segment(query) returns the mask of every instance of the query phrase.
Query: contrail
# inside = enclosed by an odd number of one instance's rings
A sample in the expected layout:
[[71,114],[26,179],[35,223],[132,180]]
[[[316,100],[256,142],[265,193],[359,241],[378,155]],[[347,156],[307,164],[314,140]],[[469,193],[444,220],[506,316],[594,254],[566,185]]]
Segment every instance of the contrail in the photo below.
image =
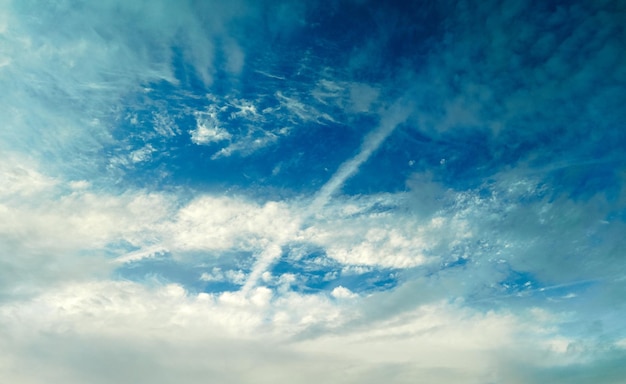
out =
[[[342,187],[346,180],[355,174],[360,166],[376,151],[387,137],[393,132],[396,127],[407,119],[411,110],[408,105],[401,105],[397,103],[385,112],[378,127],[365,137],[357,154],[340,165],[338,169],[329,180],[319,190],[309,206],[300,217],[300,224],[320,210],[326,205],[334,194]],[[262,274],[281,256],[283,245],[300,229],[300,225],[295,225],[293,230],[283,234],[275,240],[261,252],[246,282],[242,288],[243,293],[247,294],[257,283]]]
[[407,107],[402,108],[396,107],[387,111],[383,117],[378,128],[366,136],[357,155],[341,164],[330,180],[323,185],[316,195],[312,203],[307,210],[303,218],[307,218],[325,206],[336,191],[342,187],[346,180],[355,174],[362,163],[363,163],[379,148],[382,143],[393,131],[396,127],[407,119],[410,109]]

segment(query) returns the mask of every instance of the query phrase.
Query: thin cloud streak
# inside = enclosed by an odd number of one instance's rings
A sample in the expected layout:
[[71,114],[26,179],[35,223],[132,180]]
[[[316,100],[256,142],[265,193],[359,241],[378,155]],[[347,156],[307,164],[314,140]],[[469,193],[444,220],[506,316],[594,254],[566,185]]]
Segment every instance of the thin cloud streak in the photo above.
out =
[[282,236],[260,253],[254,266],[251,271],[247,280],[241,291],[247,294],[255,286],[262,275],[282,254],[282,246],[291,239],[304,223],[326,206],[334,194],[343,186],[346,181],[357,172],[359,168],[381,145],[388,136],[393,132],[396,127],[406,121],[411,111],[407,105],[397,102],[388,110],[383,113],[378,128],[366,136],[357,155],[342,163],[333,175],[321,188],[316,194],[311,203],[304,211],[297,224],[292,227],[292,231],[282,233]]

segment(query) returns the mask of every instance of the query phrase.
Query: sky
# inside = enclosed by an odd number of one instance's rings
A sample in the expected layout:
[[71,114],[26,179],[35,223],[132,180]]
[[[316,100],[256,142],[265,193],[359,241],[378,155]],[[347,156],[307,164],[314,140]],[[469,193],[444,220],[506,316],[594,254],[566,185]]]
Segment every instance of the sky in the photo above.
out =
[[626,107],[626,2],[618,0],[526,1],[229,0],[55,0],[0,0],[0,378],[9,383],[323,383],[620,383],[626,375]]

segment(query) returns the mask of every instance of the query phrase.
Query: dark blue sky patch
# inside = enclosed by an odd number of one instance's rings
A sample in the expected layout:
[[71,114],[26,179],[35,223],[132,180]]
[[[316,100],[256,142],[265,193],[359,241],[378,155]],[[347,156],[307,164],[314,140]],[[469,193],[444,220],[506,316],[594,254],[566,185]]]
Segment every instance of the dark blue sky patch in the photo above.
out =
[[380,291],[389,290],[395,288],[399,283],[397,275],[397,270],[390,268],[378,268],[368,272],[356,275],[349,275],[343,274],[339,280],[338,284],[356,293],[366,293],[374,291]]
[[377,291],[389,290],[395,288],[399,283],[393,269],[385,270],[376,269],[369,272],[358,274],[339,274],[331,279],[325,278],[328,274],[331,274],[336,271],[329,270],[301,272],[296,268],[291,269],[288,266],[285,271],[296,274],[296,280],[290,287],[293,291],[311,294],[316,294],[323,291],[329,293],[335,288],[341,286],[357,294],[365,294]]
[[[171,47],[174,72],[179,84],[157,83],[146,86],[152,90],[129,99],[130,111],[140,123],[136,127],[124,122],[113,134],[124,146],[104,150],[109,157],[122,156],[150,145],[152,151],[148,162],[118,165],[127,181],[155,187],[171,183],[221,189],[244,185],[250,180],[253,188],[286,189],[295,190],[309,186],[311,191],[323,184],[327,172],[332,171],[355,151],[363,135],[376,127],[341,115],[341,110],[330,104],[325,105],[313,99],[309,93],[321,77],[309,73],[307,68],[324,66],[323,61],[332,58],[325,50],[348,51],[343,40],[353,47],[355,39],[364,44],[377,39],[386,40],[387,44],[376,44],[389,50],[372,56],[390,59],[388,64],[397,69],[399,60],[406,60],[406,43],[425,49],[421,55],[431,54],[429,39],[446,39],[435,15],[443,15],[437,7],[429,5],[394,5],[337,3],[323,10],[312,7],[302,7],[307,23],[295,28],[288,41],[279,41],[263,50],[255,42],[269,37],[263,33],[255,35],[247,48],[251,64],[243,69],[240,79],[235,82],[218,63],[214,81],[209,90],[203,85],[180,47]],[[442,172],[439,178],[458,191],[476,187],[481,179],[497,172],[500,168],[539,156],[538,164],[553,161],[559,152],[566,158],[579,150],[574,148],[573,136],[563,110],[552,116],[554,102],[546,98],[545,108],[531,110],[514,118],[493,138],[486,127],[458,127],[442,134],[425,147],[420,134],[415,146],[403,141],[396,132],[363,167],[363,171],[347,183],[345,190],[350,194],[402,190],[412,166]],[[204,97],[206,92],[257,101],[259,95],[264,95],[258,109],[277,105],[274,95],[277,89],[287,95],[296,95],[304,103],[340,119],[339,126],[327,121],[322,124],[294,121],[294,133],[281,140],[280,148],[271,144],[251,155],[217,159],[212,158],[226,143],[219,143],[197,146],[189,142],[189,131],[196,126],[190,111],[203,111],[210,103]],[[425,114],[443,117],[443,106],[447,97],[445,87],[465,93],[463,85],[476,74],[472,72],[462,76],[456,73],[441,91],[426,84],[419,103]],[[167,111],[181,131],[172,138],[153,137],[153,116],[160,111]],[[464,97],[476,97],[476,102],[488,101],[479,113],[489,119],[504,113],[504,107],[472,90]],[[278,120],[261,122],[259,132],[270,132],[285,123]],[[351,77],[338,71],[340,56],[333,59],[331,75],[345,81]],[[522,71],[528,71],[540,64],[541,52],[536,58],[522,64]],[[569,114],[577,113],[579,103],[574,100],[560,106]],[[582,182],[583,187],[589,183],[591,188],[602,189],[599,179],[586,176]],[[236,135],[246,134],[245,125],[230,124],[227,130]],[[560,32],[555,28],[556,41],[564,40],[571,29],[569,25]],[[477,55],[476,64],[488,66],[493,58]],[[333,44],[321,43],[325,34],[341,37]],[[532,13],[527,9],[521,12],[533,23]],[[287,53],[290,57],[272,54],[273,49]],[[218,62],[225,59],[218,48],[216,52]],[[451,68],[441,67],[445,80]],[[510,90],[512,84],[501,83],[503,90]],[[382,37],[375,33],[378,29],[386,31]],[[572,196],[578,195],[577,186],[573,186]],[[342,121],[351,123],[347,128],[341,126]],[[316,44],[306,41],[314,35]],[[350,129],[355,125],[361,126],[361,130]],[[600,143],[597,133],[593,143]],[[363,17],[353,18],[354,11]],[[436,166],[443,160],[446,167]],[[527,129],[539,125],[542,129]]]
[[270,269],[271,274],[279,278],[286,273],[295,276],[295,281],[289,286],[293,291],[313,294],[322,291],[330,292],[338,286],[342,286],[356,293],[363,293],[391,289],[398,285],[398,269],[388,268],[364,268],[365,272],[354,272],[350,270],[344,270],[343,265],[336,261],[327,257],[323,249],[312,249],[303,256],[298,256],[287,253]]
[[556,170],[549,175],[549,180],[552,185],[558,185],[559,187],[555,193],[565,193],[571,198],[576,201],[586,201],[598,194],[604,195],[604,197],[614,201],[616,197],[621,189],[621,183],[615,170],[615,164],[574,164]]
[[296,280],[291,286],[292,289],[299,291],[311,292],[327,289],[335,284],[341,265],[332,259],[327,258],[323,249],[310,248],[305,245],[307,252],[303,255],[290,254],[286,247],[285,250],[286,254],[271,267],[270,271],[273,275],[278,276],[285,274],[291,274],[296,276]]

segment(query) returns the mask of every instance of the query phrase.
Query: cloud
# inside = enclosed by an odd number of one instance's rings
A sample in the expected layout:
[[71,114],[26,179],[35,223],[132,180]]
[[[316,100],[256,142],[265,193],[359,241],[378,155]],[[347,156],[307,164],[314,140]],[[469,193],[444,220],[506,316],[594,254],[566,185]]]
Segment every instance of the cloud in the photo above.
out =
[[[563,152],[574,154],[583,147],[568,147],[576,137],[589,134],[585,126],[593,121],[598,137],[609,135],[614,118],[622,114],[612,109],[613,98],[609,94],[620,91],[604,83],[624,84],[624,74],[618,63],[624,59],[617,54],[623,47],[617,13],[613,12],[614,4],[607,3],[558,5],[553,9],[546,4],[538,5],[527,2],[504,2],[484,3],[482,7],[467,8],[461,2],[458,10],[447,15],[449,28],[440,43],[428,57],[428,62],[423,71],[415,71],[413,76],[422,85],[414,91],[420,113],[415,118],[418,129],[428,132],[445,133],[452,129],[457,130],[471,129],[477,132],[489,132],[495,135],[495,146],[506,144],[518,156],[527,155],[530,149],[558,143],[564,143]],[[594,147],[599,144],[593,137],[584,147]],[[475,21],[485,17],[485,26],[478,26]],[[497,154],[507,161],[516,161],[503,154]]]
[[348,289],[342,286],[337,286],[339,287],[334,288],[331,293],[332,296],[338,299],[347,299],[356,297],[356,295]]
[[[443,303],[423,305],[401,315],[391,315],[381,322],[363,327],[340,328],[346,319],[358,317],[358,313],[348,313],[328,298],[291,294],[277,298],[266,288],[256,288],[249,297],[234,293],[189,295],[180,286],[170,285],[151,289],[129,282],[111,282],[71,285],[48,292],[39,298],[2,308],[2,340],[13,352],[11,360],[3,359],[3,365],[10,368],[9,378],[19,380],[63,379],[70,383],[83,381],[104,382],[114,379],[124,383],[143,377],[166,383],[185,377],[191,382],[206,380],[206,375],[222,380],[269,380],[292,377],[297,383],[337,377],[340,382],[378,382],[384,372],[392,375],[394,382],[408,382],[416,375],[423,375],[436,381],[454,379],[468,383],[483,380],[530,382],[526,373],[510,371],[508,365],[501,365],[504,360],[515,361],[539,372],[547,365],[570,364],[580,359],[569,352],[552,349],[550,317],[537,318],[533,312],[522,316],[495,312],[482,313]],[[336,331],[314,337],[292,338],[320,325]],[[308,378],[300,378],[304,360],[315,365]],[[138,359],[132,366],[125,364],[125,359]],[[23,369],[30,365],[40,366],[37,371]],[[104,369],[109,364],[117,369]]]
[[429,382],[618,382],[624,375],[624,265],[626,201],[622,102],[625,92],[623,9],[614,1],[556,4],[490,0],[473,7],[462,1],[405,5],[357,1],[332,3],[220,1],[54,2],[0,0],[0,255],[0,342],[9,353],[0,353],[0,376],[11,382],[158,382],[315,382],[412,383],[418,377]]
[[53,178],[45,175],[36,170],[33,164],[33,161],[13,153],[4,152],[3,155],[4,160],[0,166],[0,175],[2,182],[0,188],[0,198],[7,199],[25,197],[31,197],[36,194],[44,192],[52,188],[58,182]]
[[[450,191],[430,180],[422,190],[420,181],[414,184],[415,191],[369,196],[336,196],[299,228],[305,200],[260,203],[246,198],[203,195],[184,203],[173,196],[135,191],[116,196],[96,191],[85,183],[64,184],[60,179],[41,184],[35,176],[35,197],[16,191],[23,200],[17,205],[3,205],[4,216],[19,218],[0,228],[5,246],[21,257],[6,264],[4,295],[14,299],[2,304],[2,318],[9,333],[22,335],[11,340],[12,350],[22,351],[9,364],[43,363],[51,358],[31,353],[26,345],[46,346],[49,340],[27,334],[35,329],[48,332],[50,340],[63,343],[68,349],[56,357],[55,365],[64,367],[61,379],[81,381],[92,374],[71,368],[77,359],[79,346],[91,340],[104,349],[96,355],[113,360],[114,344],[143,357],[145,366],[163,366],[165,355],[150,351],[150,338],[163,341],[166,349],[192,355],[204,342],[231,345],[261,353],[268,340],[279,336],[277,349],[292,357],[295,370],[302,360],[334,361],[338,370],[349,370],[353,378],[366,379],[393,372],[398,383],[416,374],[430,375],[434,380],[476,378],[533,382],[516,367],[527,365],[539,376],[546,366],[566,367],[584,363],[601,347],[566,325],[576,319],[588,325],[597,321],[556,300],[548,306],[544,299],[585,292],[576,286],[581,268],[567,268],[563,261],[584,247],[597,256],[579,261],[586,265],[584,277],[607,281],[607,291],[598,291],[597,299],[610,301],[622,285],[608,282],[619,269],[618,258],[610,264],[612,248],[619,243],[620,222],[606,219],[613,206],[603,205],[603,198],[588,201],[550,200],[549,186],[507,171],[474,191]],[[245,250],[251,252],[275,252],[275,259],[290,251],[294,240],[323,248],[327,257],[340,262],[340,274],[345,266],[393,267],[412,271],[396,290],[360,295],[340,285],[314,295],[291,292],[287,274],[276,276],[277,287],[250,287],[247,291],[210,294],[193,293],[176,284],[147,287],[131,282],[88,282],[95,277],[104,279],[114,266],[103,250],[109,249],[119,262],[132,263],[165,251],[183,258],[187,252]],[[212,269],[197,276],[200,280],[245,283],[246,271],[234,269]],[[495,312],[482,312],[480,302],[511,302]],[[509,274],[525,270],[534,288],[525,291],[526,281],[514,281]],[[26,168],[15,185],[27,185],[39,171]],[[422,195],[438,208],[425,211],[411,201]],[[538,309],[526,313],[514,300],[526,300]],[[133,371],[115,372],[118,380],[133,380]],[[175,373],[189,366],[181,360],[167,370]],[[110,247],[123,241],[138,251]],[[26,293],[32,299],[15,301],[16,296]],[[226,377],[233,374],[215,366],[215,370]],[[563,284],[563,295],[555,288],[548,284]],[[234,351],[224,361],[238,361]],[[545,231],[555,231],[559,236],[544,237]],[[510,346],[523,344],[523,354]],[[443,371],[430,371],[431,366],[440,366]],[[398,351],[410,351],[410,360]],[[420,356],[421,365],[416,365],[414,356]],[[556,249],[553,238],[561,239]],[[609,328],[612,319],[602,321]],[[22,278],[27,272],[33,279]]]
[[294,222],[294,214],[282,203],[270,201],[262,205],[243,199],[237,199],[221,197],[206,196],[191,202],[180,210],[170,228],[169,233],[172,249],[191,250],[195,249],[218,250],[236,249],[247,250],[254,250],[269,244],[276,239],[284,237],[283,234],[293,232]]
[[[324,208],[334,194],[342,187],[346,180],[356,173],[360,165],[367,160],[393,130],[406,119],[408,112],[405,107],[396,104],[381,117],[381,121],[379,126],[365,138],[358,153],[350,159],[342,163],[337,170],[326,183],[322,186],[301,216],[300,220],[306,221],[310,217]],[[280,237],[273,243],[268,245],[264,251],[259,255],[257,262],[250,274],[249,279],[244,288],[246,290],[255,285],[257,280],[274,261],[281,256],[281,247],[293,236],[293,232],[295,228],[301,224],[297,221],[296,226],[291,227],[292,232],[280,232],[285,235]]]
[[403,193],[356,197],[348,199],[338,198],[326,209],[316,214],[316,221],[301,232],[299,240],[311,242],[325,249],[328,256],[345,265],[370,266],[393,268],[408,268],[439,260],[455,247],[472,237],[471,224],[465,219],[446,215],[430,217],[417,216],[412,208],[408,216],[405,211],[413,202],[413,196]]
[[330,179],[322,187],[316,195],[309,209],[312,214],[322,209],[332,196],[335,193],[342,187],[346,180],[355,174],[358,170],[361,164],[368,160],[372,153],[378,149],[383,142],[393,131],[398,125],[403,123],[408,116],[409,112],[408,106],[402,105],[403,101],[399,101],[388,110],[383,113],[378,127],[371,132],[365,137],[357,154],[351,158],[342,163]]
[[[42,4],[35,2],[7,2],[3,7],[7,22],[2,24],[4,50],[12,60],[3,62],[0,78],[3,90],[0,96],[3,105],[0,111],[5,125],[1,137],[3,147],[25,152],[35,147],[40,155],[36,158],[54,172],[78,172],[87,175],[101,172],[103,160],[92,155],[116,145],[117,125],[128,109],[123,105],[152,85],[166,82],[176,86],[186,80],[178,77],[176,65],[177,55],[182,55],[205,85],[211,85],[215,71],[222,68],[215,56],[222,48],[228,56],[227,70],[235,76],[245,64],[245,57],[232,31],[226,27],[230,19],[243,18],[249,8],[239,1],[228,5],[204,4],[194,11],[191,3],[186,1],[173,8],[165,2],[151,2],[149,6],[141,2],[130,5],[111,0],[98,3],[80,2],[75,6],[68,3]],[[173,121],[162,114],[154,117],[154,129],[164,137],[172,137],[180,131]],[[221,38],[225,41],[223,48],[215,47],[214,40]],[[210,135],[205,132],[196,138],[204,142]],[[66,21],[58,26],[59,18]]]
[[323,120],[333,121],[331,117],[292,99],[288,98],[277,92],[274,98],[266,94],[257,100],[251,100],[236,98],[231,95],[222,96],[208,95],[208,105],[205,111],[195,111],[196,128],[189,131],[193,143],[199,145],[214,145],[222,147],[211,156],[213,160],[230,157],[235,154],[244,157],[249,156],[261,149],[277,143],[281,139],[292,133],[295,125],[308,122],[322,123]]
[[354,110],[360,112],[364,112],[369,110],[373,102],[377,99],[379,94],[379,90],[370,86],[367,84],[355,83],[350,86],[350,100],[353,105]]
[[200,277],[201,280],[210,282],[214,281],[221,282],[225,281],[234,283],[235,284],[241,285],[245,282],[246,276],[243,271],[239,270],[227,270],[226,272],[222,272],[221,268],[214,267],[210,273],[203,273]]
[[232,136],[229,132],[220,127],[220,123],[216,116],[217,114],[217,109],[212,105],[207,113],[196,113],[197,122],[197,126],[195,130],[190,131],[191,137],[191,141],[195,144],[201,145],[202,144],[208,144],[225,140],[229,140]]
[[38,170],[27,163],[7,165],[3,176],[10,178],[12,187],[0,196],[0,211],[5,219],[0,223],[0,243],[3,249],[2,266],[3,282],[0,286],[0,292],[3,299],[18,295],[29,295],[61,281],[81,280],[106,276],[112,269],[107,260],[109,247],[116,243],[125,243],[129,246],[141,247],[150,245],[150,236],[158,230],[158,222],[166,216],[171,206],[171,201],[159,194],[129,193],[117,195],[95,193],[84,181],[67,182],[42,176]]

